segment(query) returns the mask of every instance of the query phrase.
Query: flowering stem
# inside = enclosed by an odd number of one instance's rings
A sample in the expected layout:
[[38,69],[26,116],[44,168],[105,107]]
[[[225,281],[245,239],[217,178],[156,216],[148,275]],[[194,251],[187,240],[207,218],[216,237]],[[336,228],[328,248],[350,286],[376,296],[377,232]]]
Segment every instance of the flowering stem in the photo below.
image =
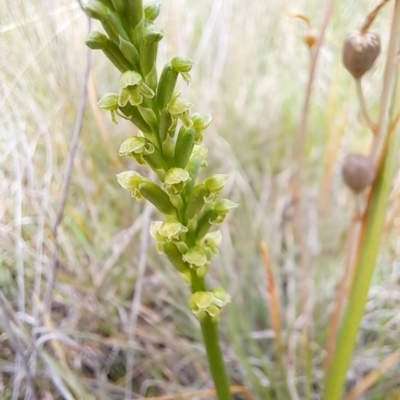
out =
[[[230,400],[232,399],[230,391],[230,387],[221,349],[219,342],[218,321],[213,319],[207,314],[203,317],[199,318],[204,342],[207,354],[210,370],[214,383],[218,398],[218,400]],[[192,280],[192,286],[193,292],[202,291],[206,291],[204,279],[198,277],[196,272],[194,270],[191,274]]]
[[201,328],[206,350],[211,373],[217,394],[219,400],[230,400],[232,399],[230,391],[229,383],[219,342],[218,326],[218,322],[213,320],[208,314],[205,317],[200,319]]

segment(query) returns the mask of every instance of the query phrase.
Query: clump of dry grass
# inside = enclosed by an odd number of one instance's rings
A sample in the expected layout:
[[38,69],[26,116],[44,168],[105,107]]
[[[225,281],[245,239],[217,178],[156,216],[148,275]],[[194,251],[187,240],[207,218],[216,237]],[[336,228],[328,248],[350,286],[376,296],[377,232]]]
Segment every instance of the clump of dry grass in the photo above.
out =
[[[131,134],[131,127],[122,123],[111,132],[111,125],[94,105],[116,75],[102,56],[94,53],[88,85],[88,100],[59,237],[58,265],[54,287],[52,311],[39,323],[52,260],[53,248],[52,228],[60,201],[71,137],[78,112],[85,62],[84,40],[87,22],[77,3],[62,1],[2,2],[0,90],[0,264],[1,310],[8,318],[0,317],[0,398],[24,397],[31,377],[41,398],[124,398],[124,366],[127,350],[135,352],[132,398],[210,389],[211,385],[204,361],[204,350],[199,344],[194,319],[181,304],[186,298],[173,271],[167,270],[158,255],[150,249],[143,262],[143,279],[134,340],[128,345],[128,323],[140,254],[139,242],[142,229],[147,230],[142,204],[132,204],[130,195],[122,196],[114,178],[122,167],[116,154],[120,143]],[[201,111],[213,108],[214,122],[206,139],[210,151],[209,170],[224,170],[235,177],[227,191],[242,207],[230,220],[231,229],[223,228],[224,242],[211,280],[223,282],[235,299],[221,323],[226,340],[224,351],[233,383],[250,387],[257,398],[274,398],[284,390],[284,383],[276,371],[272,332],[267,309],[267,292],[258,245],[261,238],[267,242],[282,307],[282,339],[288,343],[288,382],[301,393],[305,377],[298,351],[301,344],[300,290],[288,186],[293,170],[292,151],[307,69],[308,53],[301,40],[302,26],[285,15],[285,11],[304,7],[297,1],[267,2],[165,0],[162,24],[167,28],[159,64],[181,52],[195,58],[194,78],[187,94]],[[360,3],[338,2],[327,31],[316,74],[305,152],[304,181],[304,217],[308,231],[305,239],[311,255],[309,297],[313,307],[313,323],[310,329],[313,398],[318,398],[322,382],[325,339],[335,288],[340,278],[351,199],[340,178],[340,162],[347,150],[367,147],[366,128],[361,119],[355,90],[339,59],[343,37],[376,3],[366,0]],[[348,388],[373,371],[396,350],[400,326],[396,306],[399,295],[399,235],[400,179],[398,175],[390,200],[379,257],[347,382]],[[400,382],[392,367],[364,397],[370,399],[394,396]],[[372,117],[377,116],[378,98],[377,86],[383,71],[378,64],[367,78],[364,89]],[[309,0],[302,10],[314,23],[320,16],[319,2]],[[385,9],[375,23],[385,41],[389,12]],[[110,81],[96,79],[100,70],[109,74]],[[197,98],[203,87],[208,88],[206,96]],[[24,373],[23,364],[28,366],[30,374]]]

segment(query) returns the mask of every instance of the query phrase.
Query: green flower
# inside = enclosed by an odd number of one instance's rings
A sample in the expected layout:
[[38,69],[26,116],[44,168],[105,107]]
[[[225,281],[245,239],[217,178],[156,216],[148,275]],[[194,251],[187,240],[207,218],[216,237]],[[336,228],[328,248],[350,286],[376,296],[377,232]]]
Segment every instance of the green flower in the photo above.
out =
[[180,73],[187,84],[191,83],[191,77],[189,73],[194,63],[194,61],[188,57],[184,56],[176,56],[171,60],[171,64],[173,68],[174,71]]
[[239,204],[232,201],[228,199],[221,199],[216,202],[214,207],[215,213],[213,217],[210,221],[213,224],[218,224],[222,223],[229,211],[239,206]]
[[134,106],[140,105],[143,100],[143,96],[147,98],[151,98],[155,95],[154,91],[145,84],[141,76],[138,72],[134,71],[127,71],[122,74],[119,83],[121,89],[118,100],[119,107],[124,107],[129,103]]
[[218,252],[218,248],[222,240],[222,235],[220,230],[216,230],[218,231],[211,232],[207,234],[201,239],[200,244],[204,249],[209,259],[214,256],[218,255],[219,251]]
[[118,112],[118,94],[113,93],[109,93],[105,95],[97,102],[97,106],[107,111],[110,111],[111,115],[112,122],[113,122],[115,126],[117,124],[116,115],[117,114],[121,116]]
[[138,201],[142,196],[139,191],[138,188],[139,184],[143,181],[144,178],[138,173],[135,171],[126,171],[117,175],[117,179],[119,183],[123,188],[132,192],[132,196],[136,198]]
[[180,194],[184,187],[191,179],[188,172],[181,168],[172,168],[166,173],[165,177],[164,182],[162,186],[167,193],[171,195],[176,195]]
[[187,262],[192,269],[196,270],[203,267],[208,266],[210,262],[209,261],[205,252],[200,246],[194,246],[189,249],[182,257],[183,261]]
[[196,159],[200,159],[200,166],[203,167],[207,167],[208,163],[207,164],[208,151],[207,147],[203,144],[196,144],[193,149],[189,162],[189,164],[194,163]]
[[180,241],[180,235],[187,232],[188,228],[183,225],[178,221],[173,219],[168,219],[163,222],[159,221],[155,221],[151,223],[150,233],[152,237],[159,241]]
[[220,191],[221,191],[228,180],[229,179],[229,175],[221,174],[217,174],[207,178],[206,179],[204,183],[209,192],[209,195],[205,200],[206,203],[210,203],[216,199]]
[[220,287],[218,287],[211,290],[211,292],[214,297],[213,302],[217,307],[221,308],[225,306],[227,304],[231,302],[231,298],[229,294],[227,294],[225,290]]
[[142,137],[135,136],[125,140],[121,145],[119,151],[119,156],[130,156],[134,158],[140,166],[146,164],[143,158],[143,155],[148,155],[154,153],[154,145],[148,140]]
[[189,305],[193,313],[198,316],[199,320],[207,314],[214,319],[218,319],[220,313],[223,307],[230,302],[231,298],[222,288],[216,288],[208,292],[200,291],[192,294],[192,295],[189,301]]
[[180,92],[176,91],[173,96],[170,102],[168,103],[167,108],[172,118],[172,123],[169,130],[175,130],[177,123],[178,119],[180,119],[186,129],[190,129],[193,123],[189,116],[189,109],[193,104],[188,101],[180,96]]
[[196,113],[192,114],[191,119],[193,124],[193,128],[196,130],[195,143],[200,143],[203,139],[203,131],[207,129],[211,123],[212,119],[212,116],[208,114],[203,114]]

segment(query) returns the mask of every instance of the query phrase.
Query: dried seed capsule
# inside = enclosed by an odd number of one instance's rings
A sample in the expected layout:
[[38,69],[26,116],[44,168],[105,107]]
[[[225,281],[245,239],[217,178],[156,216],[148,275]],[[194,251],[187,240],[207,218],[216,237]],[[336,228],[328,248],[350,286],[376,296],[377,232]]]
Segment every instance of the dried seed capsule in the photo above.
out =
[[343,178],[346,184],[356,193],[362,192],[365,188],[371,184],[375,176],[375,170],[373,162],[369,157],[363,155],[351,153],[346,156],[342,168],[342,172]]
[[352,75],[356,79],[361,78],[372,66],[380,52],[380,37],[374,32],[367,31],[363,33],[359,32],[353,32],[347,35],[343,50],[343,63],[345,67]]

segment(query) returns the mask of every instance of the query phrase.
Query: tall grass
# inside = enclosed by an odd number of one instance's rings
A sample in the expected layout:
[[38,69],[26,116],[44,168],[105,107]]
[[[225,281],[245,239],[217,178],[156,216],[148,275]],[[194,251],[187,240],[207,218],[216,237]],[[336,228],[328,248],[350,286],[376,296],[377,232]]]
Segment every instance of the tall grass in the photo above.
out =
[[[133,133],[132,126],[122,123],[115,129],[94,104],[119,76],[100,54],[93,54],[88,103],[60,234],[59,261],[53,293],[54,305],[48,320],[37,325],[53,252],[51,230],[60,199],[70,141],[79,102],[84,69],[86,20],[77,3],[66,1],[8,1],[0,3],[0,83],[0,284],[11,329],[31,361],[38,360],[32,375],[42,397],[67,391],[76,398],[120,398],[124,396],[124,366],[128,340],[128,322],[140,255],[139,238],[144,227],[143,204],[133,204],[129,195],[123,196],[114,179],[123,167],[117,155],[119,144]],[[301,354],[300,284],[293,234],[288,182],[293,173],[293,146],[307,74],[308,51],[301,39],[305,26],[285,15],[287,10],[302,10],[316,27],[321,17],[321,2],[296,0],[279,2],[164,0],[162,18],[166,38],[162,43],[160,66],[176,54],[186,54],[195,60],[193,83],[184,91],[202,113],[212,110],[214,120],[205,139],[209,148],[209,172],[222,171],[235,176],[225,194],[242,205],[222,229],[224,238],[219,258],[211,268],[211,283],[221,282],[234,299],[222,317],[223,349],[232,383],[249,387],[258,399],[282,397],[286,386],[276,365],[273,333],[269,318],[267,289],[259,247],[261,238],[267,243],[281,307],[281,331],[291,398],[302,398],[305,375]],[[306,243],[311,256],[309,296],[313,311],[310,333],[313,399],[322,396],[326,333],[336,287],[342,275],[345,239],[353,208],[352,197],[340,179],[340,162],[348,151],[367,148],[370,139],[360,113],[355,88],[341,64],[341,47],[345,34],[361,24],[366,13],[377,4],[373,1],[347,2],[338,0],[327,30],[316,73],[305,152],[304,181],[304,218],[307,226]],[[187,296],[173,270],[165,269],[163,260],[150,248],[145,259],[136,333],[129,345],[135,355],[132,398],[187,392],[212,388],[194,319],[183,304]],[[378,258],[346,383],[348,390],[398,348],[398,311],[400,182],[398,174],[390,198]],[[0,398],[8,399],[25,392],[28,382],[20,373],[22,363],[0,319]],[[381,376],[365,395],[367,399],[391,398],[398,390],[399,378],[394,367]],[[364,91],[372,116],[377,117],[383,65],[380,61],[366,77]],[[373,25],[386,44],[391,13],[387,6]],[[36,353],[31,351],[36,340]]]

